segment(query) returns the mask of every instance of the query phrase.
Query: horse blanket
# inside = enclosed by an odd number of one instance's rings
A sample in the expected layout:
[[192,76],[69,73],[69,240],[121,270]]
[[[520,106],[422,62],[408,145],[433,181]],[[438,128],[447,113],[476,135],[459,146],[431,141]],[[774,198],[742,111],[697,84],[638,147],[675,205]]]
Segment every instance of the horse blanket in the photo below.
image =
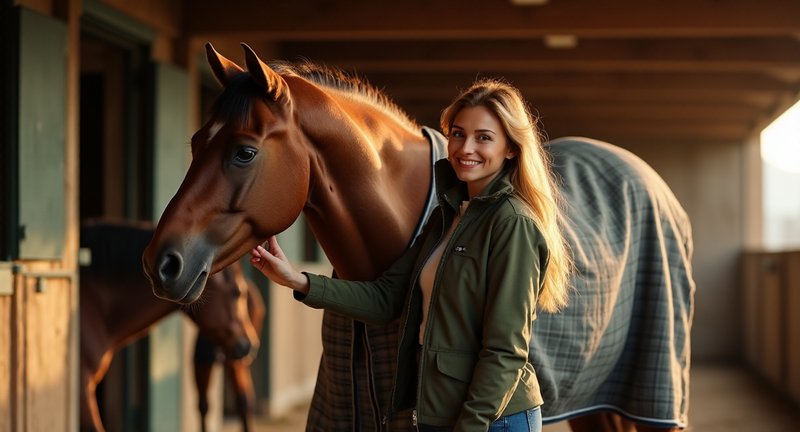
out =
[[[543,412],[545,424],[600,410],[611,410],[635,420],[659,426],[684,427],[687,422],[690,352],[690,330],[693,313],[694,284],[691,273],[692,242],[689,219],[668,187],[652,168],[628,151],[601,142],[582,138],[563,138],[546,143],[565,203],[563,228],[576,262],[569,307],[556,314],[538,313],[530,353],[544,396]],[[326,311],[323,316],[322,333],[323,352],[307,425],[308,431],[413,431],[409,416],[398,416],[388,423],[383,417],[389,402],[395,366],[398,326],[372,326]],[[427,129],[425,135],[441,150],[445,138]]]
[[602,142],[580,138],[562,138],[546,144],[566,205],[566,218],[562,227],[572,251],[576,267],[569,307],[557,314],[538,313],[530,354],[540,382],[545,402],[542,408],[545,424],[599,410],[612,410],[636,421],[662,427],[685,427],[687,422],[690,356],[690,332],[693,315],[694,283],[691,272],[692,238],[688,217],[669,188],[651,167],[628,151]]

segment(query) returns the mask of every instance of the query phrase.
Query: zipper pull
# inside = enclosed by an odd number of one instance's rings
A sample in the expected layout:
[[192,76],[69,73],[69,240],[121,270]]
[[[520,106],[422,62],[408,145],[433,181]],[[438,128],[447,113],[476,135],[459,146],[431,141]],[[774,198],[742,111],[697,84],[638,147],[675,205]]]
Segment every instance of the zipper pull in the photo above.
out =
[[416,427],[418,423],[417,420],[417,412],[415,408],[413,411],[412,409],[412,425]]
[[384,414],[381,420],[381,424],[384,425],[386,425],[388,421],[388,415]]

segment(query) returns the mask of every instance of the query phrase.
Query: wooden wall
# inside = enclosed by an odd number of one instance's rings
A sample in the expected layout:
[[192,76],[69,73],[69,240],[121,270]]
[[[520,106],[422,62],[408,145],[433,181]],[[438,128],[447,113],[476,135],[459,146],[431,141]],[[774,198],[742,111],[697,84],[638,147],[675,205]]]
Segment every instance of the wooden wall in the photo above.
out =
[[741,306],[744,331],[742,337],[746,362],[775,388],[786,394],[800,407],[800,251],[767,253],[763,252],[745,252],[741,257],[742,302]]

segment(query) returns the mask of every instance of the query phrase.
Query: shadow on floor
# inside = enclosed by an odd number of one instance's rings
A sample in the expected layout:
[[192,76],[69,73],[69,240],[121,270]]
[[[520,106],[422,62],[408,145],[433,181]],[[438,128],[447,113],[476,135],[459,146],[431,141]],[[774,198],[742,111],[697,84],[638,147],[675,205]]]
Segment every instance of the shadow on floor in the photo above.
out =
[[[770,432],[791,432],[800,430],[800,407],[790,402],[788,398],[771,388],[761,379],[740,366],[728,364],[701,364],[693,365],[691,376],[689,423],[688,432],[731,432],[735,431]],[[284,418],[268,420],[260,417],[256,423],[256,432],[300,432],[305,430],[305,418],[308,406],[299,406]],[[543,432],[568,432],[569,428],[563,423],[545,426]],[[239,426],[236,421],[226,421],[223,432],[239,432]]]

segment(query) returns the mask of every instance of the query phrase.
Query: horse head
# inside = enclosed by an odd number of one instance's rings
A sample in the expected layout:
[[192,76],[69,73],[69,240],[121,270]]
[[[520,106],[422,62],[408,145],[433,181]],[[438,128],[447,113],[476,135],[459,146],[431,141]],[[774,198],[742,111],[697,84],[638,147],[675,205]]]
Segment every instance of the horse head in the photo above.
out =
[[192,137],[193,160],[182,184],[161,217],[152,240],[143,254],[143,265],[157,296],[179,303],[190,303],[199,298],[208,276],[246,254],[252,247],[287,229],[303,211],[313,233],[339,276],[346,278],[371,279],[397,258],[409,242],[423,210],[431,180],[431,148],[420,127],[378,90],[362,80],[338,70],[305,62],[297,64],[277,62],[271,67],[260,60],[245,44],[246,71],[206,45],[210,66],[224,90],[215,104],[210,120]]
[[187,307],[185,311],[190,318],[197,324],[199,330],[221,348],[227,359],[240,359],[255,353],[260,345],[259,338],[248,308],[248,299],[251,295],[251,289],[258,289],[249,284],[244,275],[241,264],[237,261],[215,274],[209,276],[204,300]]
[[207,56],[214,74],[224,89],[216,103],[211,117],[191,138],[192,162],[180,187],[162,215],[152,240],[143,254],[143,266],[156,296],[179,303],[190,303],[200,298],[209,275],[231,264],[253,247],[289,227],[302,211],[309,188],[309,158],[305,143],[306,139],[296,124],[289,87],[283,78],[263,62],[245,44],[246,71],[216,52],[211,45],[206,44]]

